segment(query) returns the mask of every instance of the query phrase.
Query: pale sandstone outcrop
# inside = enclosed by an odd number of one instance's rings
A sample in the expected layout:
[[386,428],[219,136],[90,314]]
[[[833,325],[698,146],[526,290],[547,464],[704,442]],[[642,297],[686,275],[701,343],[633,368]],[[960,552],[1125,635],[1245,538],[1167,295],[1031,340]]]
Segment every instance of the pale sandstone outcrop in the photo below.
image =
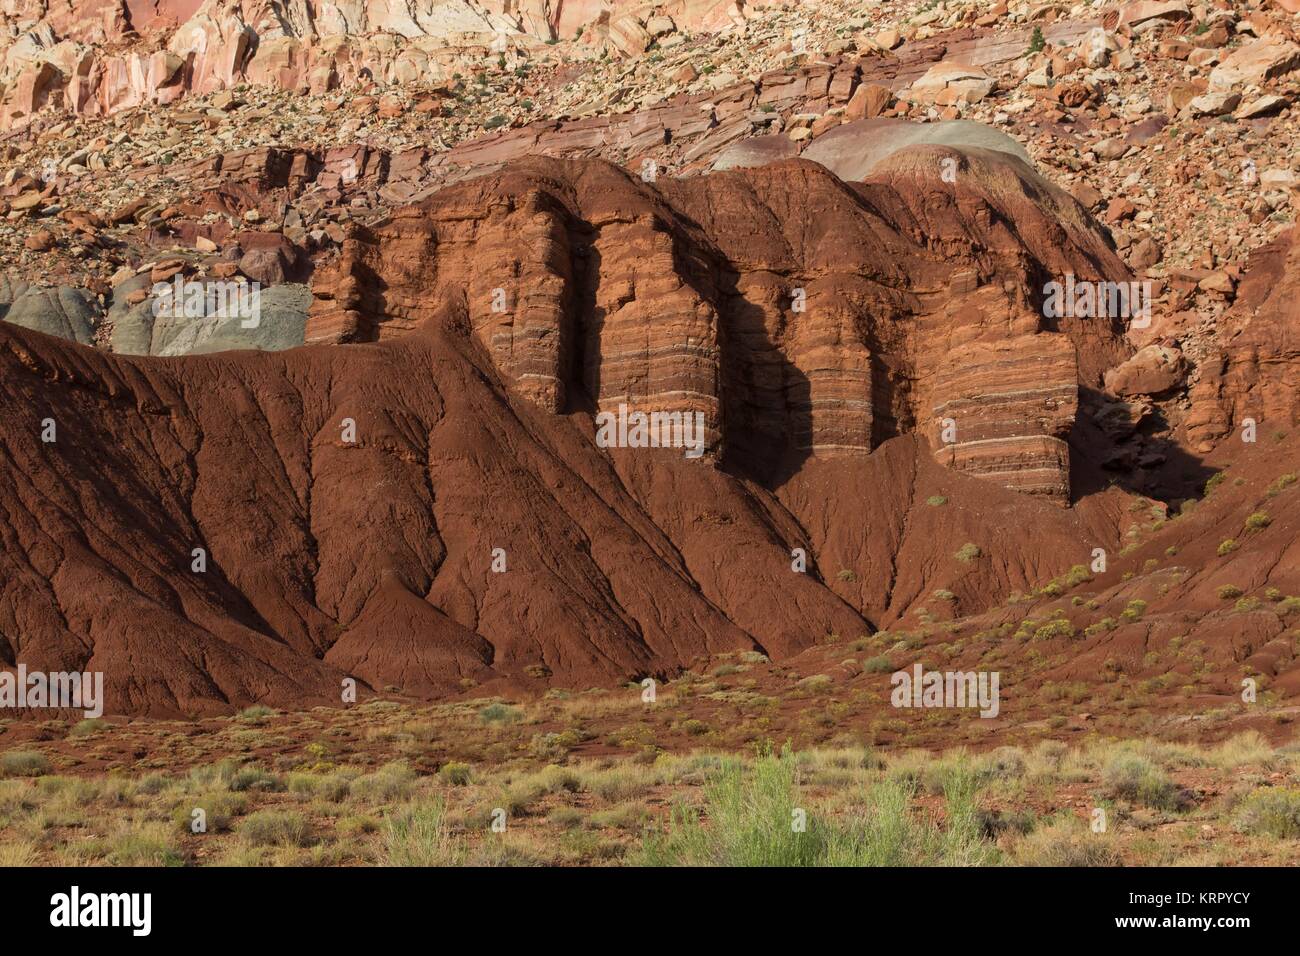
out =
[[[745,21],[741,6],[731,0],[683,0],[658,6],[638,2],[465,0],[177,0],[95,0],[88,2],[17,0],[12,11],[0,11],[0,28],[8,24],[12,39],[7,44],[0,29],[0,87],[4,90],[0,129],[23,125],[54,96],[75,113],[109,114],[145,103],[170,103],[189,92],[208,93],[245,82],[275,85],[285,89],[320,92],[367,77],[389,84],[444,79],[456,70],[518,47],[531,50],[559,38],[572,39],[585,30],[591,43],[604,43],[621,56],[642,54],[653,38],[646,25],[652,9],[659,9],[675,29],[717,31]],[[122,50],[139,33],[147,42]]]

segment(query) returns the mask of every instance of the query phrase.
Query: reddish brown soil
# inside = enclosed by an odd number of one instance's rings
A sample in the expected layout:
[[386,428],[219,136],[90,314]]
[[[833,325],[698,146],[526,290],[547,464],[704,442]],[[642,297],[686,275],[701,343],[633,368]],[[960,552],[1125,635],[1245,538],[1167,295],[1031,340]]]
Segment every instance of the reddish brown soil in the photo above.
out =
[[[717,653],[754,648],[781,662],[885,627],[918,635],[897,666],[954,637],[932,622],[964,617],[950,661],[1001,667],[1012,696],[1019,682],[1131,682],[1169,671],[1172,638],[1202,690],[1232,698],[1245,671],[1284,696],[1300,691],[1294,634],[1265,591],[1300,594],[1299,488],[1267,489],[1297,462],[1297,437],[1272,398],[1292,377],[1239,385],[1241,356],[1226,356],[1226,383],[1213,398],[1233,428],[1259,394],[1260,440],[1246,445],[1229,432],[1205,459],[1173,443],[1154,493],[1174,498],[1229,464],[1229,480],[1192,513],[1152,530],[1151,506],[1098,467],[1111,439],[1084,419],[1103,372],[1132,351],[1115,322],[1042,319],[1031,291],[1061,272],[1121,282],[1129,273],[1083,208],[1011,159],[962,153],[958,183],[940,187],[933,170],[948,151],[929,147],[903,155],[854,188],[803,161],[653,187],[606,163],[531,162],[444,191],[377,228],[356,230],[335,267],[317,277],[312,324],[323,344],[283,353],[160,359],[120,359],[6,325],[0,331],[0,660],[38,670],[104,671],[110,712],[154,716],[217,715],[260,701],[282,708],[339,704],[342,679],[415,697],[664,676]],[[591,415],[624,395],[646,407],[680,392],[704,397],[665,407],[707,411],[715,446],[702,462],[672,450],[598,449]],[[1090,559],[1099,546],[1111,555],[1107,573],[1060,596],[1003,604]],[[982,451],[937,461],[935,409],[955,403]],[[1014,637],[1021,620],[1046,621],[1058,607],[1075,626],[1075,636]],[[1023,437],[1070,441],[1071,455],[1019,451]],[[988,398],[1013,387],[1036,396],[1001,412]],[[495,287],[520,304],[504,319],[486,309]],[[1262,606],[1240,609],[1217,595],[1229,583]],[[795,286],[817,305],[796,316],[783,306]],[[870,398],[861,414],[837,410],[850,393]],[[191,573],[192,548],[207,549],[208,572]],[[808,574],[791,571],[791,549],[807,550]],[[1118,625],[1090,637],[1082,629],[1107,615]],[[1261,509],[1271,523],[1245,532],[1246,516]],[[57,443],[39,440],[46,418],[57,422]],[[507,571],[493,573],[493,548],[505,549]],[[969,541],[981,554],[969,562],[953,557]],[[1131,621],[1121,615],[1134,598],[1148,603]],[[343,441],[344,419],[356,421],[356,442]],[[887,682],[888,674],[859,674],[855,683]]]

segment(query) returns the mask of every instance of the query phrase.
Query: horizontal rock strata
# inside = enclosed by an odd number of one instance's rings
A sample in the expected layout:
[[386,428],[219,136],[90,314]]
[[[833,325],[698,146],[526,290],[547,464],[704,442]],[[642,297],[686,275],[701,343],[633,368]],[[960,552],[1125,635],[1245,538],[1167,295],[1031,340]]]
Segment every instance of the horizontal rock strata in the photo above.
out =
[[[1025,288],[1030,274],[1105,266],[1113,276],[1126,274],[1093,225],[1013,157],[990,153],[971,157],[927,145],[881,163],[878,176],[851,188],[817,165],[799,161],[653,185],[610,165],[537,161],[449,188],[374,228],[355,228],[335,266],[317,273],[306,338],[315,343],[382,341],[430,322],[464,321],[509,385],[552,413],[639,411],[703,416],[710,449],[768,479],[811,457],[865,455],[885,439],[947,418],[956,421],[955,443],[933,434],[938,458],[953,467],[1064,503],[1069,496],[1067,440],[1081,382],[1094,386],[1101,368],[1126,352],[1118,326],[1075,319],[1050,329],[1037,304],[1006,290]],[[1046,199],[1008,199],[1007,178],[1032,177]],[[941,158],[961,159],[966,173],[949,189],[934,175]]]

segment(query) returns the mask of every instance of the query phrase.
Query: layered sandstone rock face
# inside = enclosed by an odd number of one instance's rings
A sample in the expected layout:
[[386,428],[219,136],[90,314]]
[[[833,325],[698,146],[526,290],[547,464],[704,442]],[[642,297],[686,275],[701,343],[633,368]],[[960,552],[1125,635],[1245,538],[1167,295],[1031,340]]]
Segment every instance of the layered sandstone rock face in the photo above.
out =
[[1293,228],[1252,256],[1247,276],[1239,287],[1236,305],[1225,317],[1220,348],[1199,365],[1200,377],[1190,391],[1191,409],[1185,422],[1188,443],[1200,453],[1206,453],[1249,419],[1276,427],[1292,427],[1300,422],[1300,290],[1300,232]]
[[[538,673],[569,687],[674,673],[717,653],[751,648],[783,660],[818,642],[912,619],[937,589],[978,610],[1084,560],[1096,542],[1117,547],[1126,510],[1107,492],[1061,509],[1071,485],[1068,451],[1081,395],[1132,354],[1117,321],[1046,316],[1038,294],[1052,277],[1125,281],[1127,272],[1083,209],[1010,154],[929,143],[893,152],[853,184],[806,160],[653,183],[606,161],[529,160],[443,189],[372,227],[353,226],[340,257],[314,274],[306,348],[149,360],[107,354],[4,322],[0,334],[0,484],[0,661],[36,669],[104,671],[110,713],[224,713],[257,700],[277,706],[337,703],[341,681],[436,696]],[[1295,253],[1282,244],[1244,291],[1222,392],[1265,405],[1293,400],[1294,353],[1269,329],[1293,319]],[[299,176],[380,175],[375,154],[362,150],[321,155],[252,153],[222,162],[272,197]],[[702,419],[703,461],[674,448],[608,447],[598,440],[597,416],[621,409]],[[997,558],[973,567],[953,555],[970,540]]]
[[[314,343],[383,341],[431,323],[464,322],[508,384],[550,412],[635,410],[704,416],[711,449],[765,479],[794,470],[804,459],[863,456],[890,437],[915,430],[926,436],[945,465],[1065,503],[1069,493],[1068,438],[1080,385],[1099,386],[1101,371],[1127,354],[1121,328],[1105,320],[1064,320],[1050,328],[1033,294],[1034,276],[1073,274],[1119,280],[1127,274],[1089,218],[1012,156],[923,145],[890,157],[862,184],[847,185],[815,163],[796,161],[699,178],[652,183],[609,164],[533,161],[446,189],[420,205],[402,208],[384,225],[353,230],[337,263],[317,274],[306,339]],[[939,174],[950,161],[958,173],[950,184]]]
[[[1005,560],[987,572],[983,592],[1023,587],[1038,550],[1076,547],[1086,518],[1047,503],[1064,500],[1068,462],[1047,447],[1068,429],[1075,390],[1127,351],[1119,331],[1095,323],[1049,327],[1025,291],[1036,274],[1123,272],[1099,234],[1055,192],[1038,193],[1020,161],[926,146],[882,162],[871,180],[851,186],[807,160],[655,184],[608,162],[537,160],[447,188],[374,228],[356,227],[334,267],[316,273],[307,348],[169,359],[114,357],[6,323],[0,328],[0,398],[17,413],[0,420],[0,659],[41,670],[103,670],[110,713],[220,713],[249,702],[336,704],[342,680],[429,696],[542,668],[569,685],[671,673],[707,655],[749,648],[783,659],[830,635],[857,634],[907,613],[936,588],[971,589],[952,554],[968,514],[1031,514],[1038,536],[1001,535]],[[702,461],[672,448],[600,443],[595,420],[616,410],[700,419]],[[239,164],[247,175],[280,183],[296,165],[288,156]],[[928,508],[926,498],[956,488],[969,510]],[[944,416],[958,421],[957,444],[944,446],[935,425]],[[936,175],[946,158],[960,164],[953,184]],[[834,573],[845,566],[864,569],[861,584]]]

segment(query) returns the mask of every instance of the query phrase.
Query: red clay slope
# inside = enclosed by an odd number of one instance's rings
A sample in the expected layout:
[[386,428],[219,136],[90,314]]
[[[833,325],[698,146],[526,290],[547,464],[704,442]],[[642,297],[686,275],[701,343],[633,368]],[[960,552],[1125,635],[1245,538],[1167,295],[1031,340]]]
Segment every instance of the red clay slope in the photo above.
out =
[[[350,239],[336,268],[319,274],[312,325],[318,340],[349,341],[275,354],[238,353],[181,359],[120,359],[5,325],[0,334],[0,659],[33,669],[105,671],[109,711],[156,715],[224,712],[257,700],[285,707],[337,702],[343,678],[417,695],[454,692],[469,682],[544,673],[573,686],[673,671],[708,653],[751,646],[784,658],[832,634],[863,634],[949,588],[959,612],[975,612],[1118,543],[1127,520],[1120,491],[1097,493],[1064,509],[1077,392],[1129,352],[1115,323],[1069,319],[1049,329],[1031,292],[1059,273],[1120,280],[1128,275],[1085,212],[1013,159],[927,148],[902,155],[853,188],[806,161],[653,186],[605,163],[533,162],[451,188]],[[618,405],[704,413],[712,447],[704,460],[687,460],[680,449],[599,449],[593,412]],[[953,559],[954,550],[975,539],[994,557],[973,567]],[[957,448],[938,446],[938,421],[957,420]],[[940,159],[961,159],[956,184],[939,179]],[[791,571],[793,548],[808,551],[808,574]],[[192,548],[207,549],[207,573],[192,572]],[[43,420],[56,421],[57,442],[41,442]],[[491,310],[496,288],[506,290],[507,312]],[[504,549],[505,572],[493,572],[495,548]]]

